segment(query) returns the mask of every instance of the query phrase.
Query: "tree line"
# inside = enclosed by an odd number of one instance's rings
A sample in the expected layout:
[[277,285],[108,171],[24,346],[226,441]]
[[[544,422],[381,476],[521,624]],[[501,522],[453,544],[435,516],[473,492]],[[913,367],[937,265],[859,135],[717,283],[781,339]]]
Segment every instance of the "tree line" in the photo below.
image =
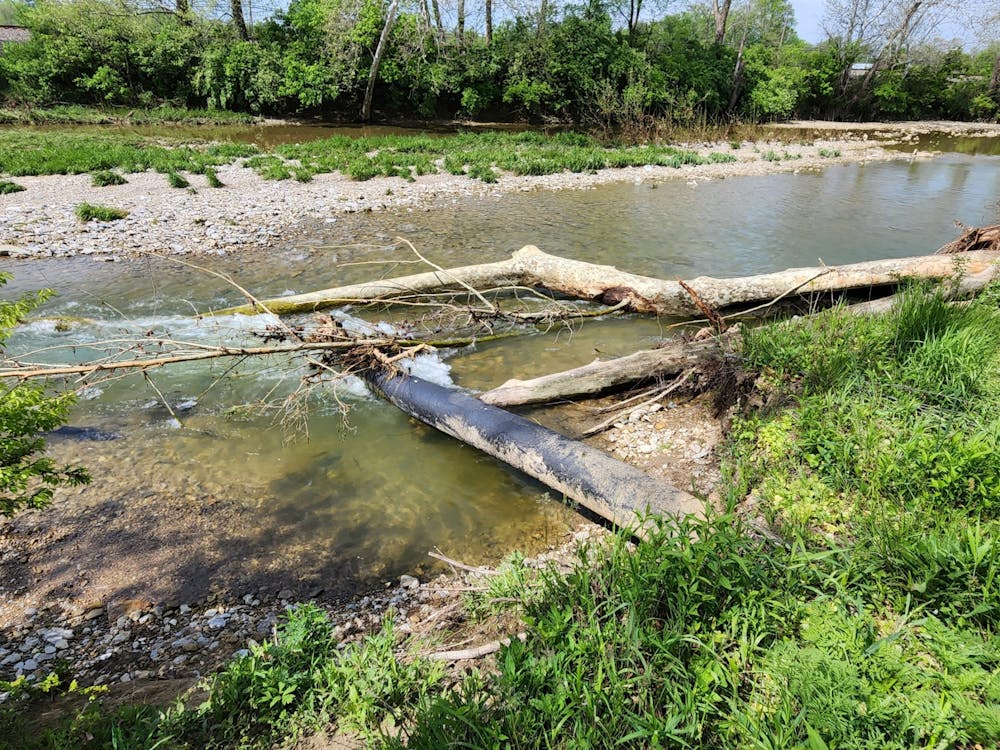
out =
[[4,19],[29,28],[30,42],[5,45],[0,53],[0,91],[9,106],[45,106],[60,103],[149,107],[161,103],[275,115],[308,114],[342,119],[467,117],[562,122],[612,130],[666,119],[679,125],[733,119],[756,121],[796,117],[836,119],[996,119],[1000,114],[1000,17],[986,5],[977,19],[986,36],[971,50],[936,36],[950,0],[827,0],[825,41],[810,45],[797,36],[790,0],[701,0],[673,12],[660,0],[589,0],[581,4],[561,4],[556,0],[474,0],[388,0],[295,0],[264,20],[252,24],[241,0],[201,8],[186,0],[163,6],[152,0],[41,0],[25,5],[10,0],[0,6]]

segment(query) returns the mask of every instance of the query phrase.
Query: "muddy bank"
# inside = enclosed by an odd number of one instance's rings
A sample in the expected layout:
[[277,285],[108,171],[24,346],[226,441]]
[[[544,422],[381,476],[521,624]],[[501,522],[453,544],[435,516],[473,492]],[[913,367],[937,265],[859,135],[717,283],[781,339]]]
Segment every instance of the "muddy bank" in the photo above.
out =
[[[671,168],[651,166],[603,170],[593,174],[564,173],[537,177],[504,175],[494,184],[448,175],[426,175],[410,183],[400,178],[378,178],[358,183],[336,173],[316,175],[309,183],[265,180],[237,163],[217,170],[225,188],[210,189],[201,176],[191,175],[192,190],[171,188],[165,175],[150,172],[128,175],[128,185],[92,187],[89,175],[45,176],[16,178],[26,191],[0,196],[0,255],[15,258],[65,257],[84,254],[106,261],[149,253],[176,255],[227,254],[246,248],[266,248],[288,243],[320,222],[333,223],[346,214],[390,210],[420,210],[444,207],[462,198],[544,190],[585,189],[612,182],[648,182],[710,179],[816,169],[838,164],[859,163],[913,157],[861,139],[812,139],[801,143],[762,142],[684,144],[705,157],[714,151],[734,155],[736,162]],[[129,211],[126,219],[110,222],[80,222],[73,211],[80,203],[96,203]]]

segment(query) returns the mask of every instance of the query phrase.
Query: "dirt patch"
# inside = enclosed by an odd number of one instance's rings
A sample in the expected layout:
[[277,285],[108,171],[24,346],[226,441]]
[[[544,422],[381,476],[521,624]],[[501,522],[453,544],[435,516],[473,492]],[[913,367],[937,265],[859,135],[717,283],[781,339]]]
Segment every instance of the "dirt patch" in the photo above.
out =
[[654,477],[661,478],[678,488],[703,498],[716,499],[716,484],[720,480],[719,463],[719,449],[724,438],[721,422],[715,416],[715,409],[710,395],[703,395],[690,400],[669,400],[635,410],[605,433],[602,439],[607,449],[617,457],[635,465]]

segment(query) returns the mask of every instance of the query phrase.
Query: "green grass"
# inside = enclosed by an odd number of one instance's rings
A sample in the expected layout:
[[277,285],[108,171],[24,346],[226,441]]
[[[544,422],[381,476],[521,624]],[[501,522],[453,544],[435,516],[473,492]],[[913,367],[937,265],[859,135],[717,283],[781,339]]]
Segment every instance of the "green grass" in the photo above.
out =
[[176,172],[168,172],[167,175],[168,184],[174,188],[181,189],[190,187],[190,182],[180,174]]
[[607,146],[588,136],[567,132],[550,136],[538,133],[465,133],[447,136],[385,136],[353,139],[341,136],[307,143],[279,146],[274,153],[262,154],[253,146],[241,144],[200,144],[130,136],[0,132],[0,172],[12,175],[69,174],[117,169],[125,173],[152,169],[168,174],[182,171],[202,174],[207,169],[246,158],[245,166],[257,171],[264,179],[309,181],[314,175],[338,171],[359,182],[377,177],[398,177],[410,181],[427,174],[449,173],[495,183],[501,174],[542,175],[650,165],[678,168],[682,166],[734,161],[731,154],[713,153],[705,157],[667,145]]
[[116,172],[108,170],[103,170],[92,173],[91,177],[92,186],[101,187],[116,185],[122,185],[127,183],[127,179],[122,175]]
[[16,176],[25,175],[76,174],[110,170],[119,170],[126,173],[140,172],[152,169],[164,173],[185,171],[202,174],[207,167],[223,165],[257,153],[256,147],[245,144],[202,144],[120,135],[90,135],[74,133],[27,132],[15,130],[2,130],[0,134],[0,173]]
[[218,177],[216,169],[212,167],[205,167],[204,174],[208,186],[212,188],[220,188],[224,187],[224,183]]
[[257,748],[264,750],[335,721],[339,727],[370,739],[389,726],[402,707],[413,704],[440,683],[444,668],[417,656],[400,660],[391,621],[361,644],[338,644],[325,614],[311,605],[287,612],[273,641],[251,646],[249,654],[232,660],[227,668],[206,680],[207,700],[188,706],[179,704],[165,711],[146,706],[127,706],[112,711],[101,708],[100,691],[90,691],[92,703],[54,728],[40,733],[29,728],[20,708],[61,692],[79,692],[75,686],[52,678],[42,687],[31,687],[24,682],[0,684],[0,690],[11,691],[12,699],[0,707],[0,748],[12,739],[17,750],[95,748],[173,748],[191,750],[231,748]]
[[193,109],[165,105],[149,108],[113,107],[101,108],[78,105],[57,105],[43,108],[0,108],[0,124],[24,125],[31,124],[119,124],[126,123],[136,125],[177,123],[199,125],[253,124],[260,119],[249,114],[217,110]]
[[128,212],[124,210],[105,206],[87,203],[83,203],[76,206],[75,213],[78,219],[83,222],[96,221],[108,222],[123,219],[128,216]]
[[26,190],[25,187],[17,183],[10,181],[0,181],[0,195],[17,193]]

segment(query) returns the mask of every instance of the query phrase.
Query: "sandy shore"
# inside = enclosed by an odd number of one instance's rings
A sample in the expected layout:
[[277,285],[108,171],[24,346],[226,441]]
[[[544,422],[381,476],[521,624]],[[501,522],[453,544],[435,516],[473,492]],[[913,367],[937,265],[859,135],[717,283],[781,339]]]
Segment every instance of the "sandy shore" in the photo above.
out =
[[[603,170],[594,174],[564,173],[537,177],[504,175],[494,184],[444,174],[423,176],[411,183],[399,178],[379,178],[357,183],[338,173],[317,175],[310,183],[267,181],[237,164],[218,169],[225,188],[209,189],[201,176],[191,175],[192,189],[170,188],[164,175],[150,172],[128,175],[128,185],[92,187],[89,175],[23,177],[15,180],[27,190],[0,196],[0,256],[27,258],[90,255],[106,260],[147,253],[188,255],[233,253],[248,247],[266,247],[285,242],[318,221],[335,222],[340,215],[371,211],[430,208],[461,197],[541,190],[586,189],[612,182],[645,182],[712,179],[824,168],[835,164],[862,163],[914,156],[858,137],[791,142],[723,143],[684,144],[704,156],[714,152],[734,155],[736,162],[680,167],[642,167]],[[129,217],[116,222],[80,222],[73,213],[76,206],[85,202],[125,209]]]

